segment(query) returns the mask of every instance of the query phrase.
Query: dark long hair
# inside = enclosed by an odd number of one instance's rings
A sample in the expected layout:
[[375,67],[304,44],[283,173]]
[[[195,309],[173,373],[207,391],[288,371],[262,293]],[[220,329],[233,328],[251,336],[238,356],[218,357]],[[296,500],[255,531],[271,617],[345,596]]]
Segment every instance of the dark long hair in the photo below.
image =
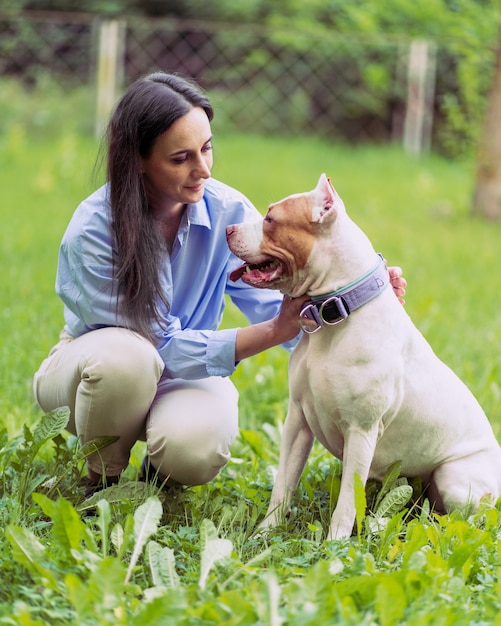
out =
[[156,320],[162,326],[160,309],[162,304],[169,310],[169,303],[161,288],[159,268],[165,253],[165,246],[155,225],[141,174],[140,159],[150,156],[156,138],[165,132],[179,118],[185,115],[194,107],[204,108],[210,122],[213,117],[213,109],[208,99],[198,86],[186,79],[172,74],[158,72],[139,79],[130,86],[118,103],[108,125],[107,134],[107,177],[110,187],[110,203],[112,222],[112,232],[116,246],[114,269],[120,313],[128,327],[153,340],[152,322]]

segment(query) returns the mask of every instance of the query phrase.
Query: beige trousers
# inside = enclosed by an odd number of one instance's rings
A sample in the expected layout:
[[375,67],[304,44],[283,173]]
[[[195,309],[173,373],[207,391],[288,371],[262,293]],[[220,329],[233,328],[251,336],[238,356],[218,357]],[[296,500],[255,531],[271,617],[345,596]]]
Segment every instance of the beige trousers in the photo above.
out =
[[137,440],[146,440],[151,465],[161,476],[188,485],[205,484],[216,476],[230,458],[229,448],[238,432],[238,393],[232,382],[226,378],[215,377],[199,380],[168,379],[163,375],[164,363],[152,344],[134,332],[119,328],[103,328],[83,335],[75,339],[63,332],[60,341],[51,351],[34,376],[34,395],[41,409],[46,412],[62,406],[69,406],[71,414],[68,429],[84,443],[101,436],[119,436],[119,440],[88,459],[88,465],[95,473],[115,476],[121,473],[128,464],[131,449]]

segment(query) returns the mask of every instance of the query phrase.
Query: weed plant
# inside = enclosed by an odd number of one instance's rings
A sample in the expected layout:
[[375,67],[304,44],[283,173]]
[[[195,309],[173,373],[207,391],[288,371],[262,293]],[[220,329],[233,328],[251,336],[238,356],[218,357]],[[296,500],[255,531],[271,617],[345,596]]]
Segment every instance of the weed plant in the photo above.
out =
[[[137,444],[120,483],[83,503],[82,475],[87,455],[108,442],[98,441],[84,447],[64,430],[69,415],[64,408],[44,416],[33,404],[30,377],[57,338],[62,321],[61,306],[53,292],[58,243],[75,206],[98,184],[91,176],[97,146],[95,141],[76,132],[55,133],[49,142],[18,122],[0,134],[1,243],[0,374],[0,408],[3,424],[0,434],[0,624],[113,626],[130,625],[314,625],[501,625],[500,535],[501,507],[483,506],[478,513],[458,512],[441,518],[431,511],[417,484],[410,485],[398,478],[398,467],[392,468],[383,484],[357,485],[357,524],[351,540],[326,543],[326,532],[339,488],[342,465],[315,444],[294,500],[291,515],[283,525],[262,538],[255,530],[266,510],[278,458],[280,434],[287,407],[287,354],[278,347],[241,363],[233,378],[240,392],[241,430],[227,468],[209,485],[165,492],[136,480],[144,444]],[[245,192],[260,209],[286,194],[313,188],[323,170],[331,177],[349,211],[390,263],[402,265],[409,283],[406,308],[441,358],[454,368],[483,404],[498,436],[500,432],[501,330],[501,287],[498,272],[500,225],[473,220],[468,216],[474,171],[469,163],[452,163],[431,156],[414,160],[395,147],[349,147],[319,139],[216,135],[214,175]],[[240,314],[228,303],[224,326],[242,323]]]

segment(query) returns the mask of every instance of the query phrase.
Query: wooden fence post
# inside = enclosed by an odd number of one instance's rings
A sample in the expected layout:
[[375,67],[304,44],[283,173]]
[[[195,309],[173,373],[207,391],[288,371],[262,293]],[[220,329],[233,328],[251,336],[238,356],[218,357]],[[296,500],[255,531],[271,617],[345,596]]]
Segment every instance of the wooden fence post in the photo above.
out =
[[98,32],[98,50],[96,88],[97,95],[95,132],[97,137],[101,137],[106,125],[117,96],[117,88],[122,82],[124,70],[125,26],[125,20],[107,20],[99,23]]
[[404,125],[403,142],[406,152],[418,154],[430,150],[433,118],[433,104],[435,88],[436,64],[436,45],[425,41],[413,40],[410,44],[407,78],[407,98]]

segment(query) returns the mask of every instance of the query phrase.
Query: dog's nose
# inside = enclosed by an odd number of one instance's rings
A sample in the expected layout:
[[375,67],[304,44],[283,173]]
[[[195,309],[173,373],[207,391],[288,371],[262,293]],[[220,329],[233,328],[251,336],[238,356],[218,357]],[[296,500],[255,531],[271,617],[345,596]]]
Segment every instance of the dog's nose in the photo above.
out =
[[226,227],[226,236],[227,238],[231,236],[235,229],[235,225],[230,225]]

